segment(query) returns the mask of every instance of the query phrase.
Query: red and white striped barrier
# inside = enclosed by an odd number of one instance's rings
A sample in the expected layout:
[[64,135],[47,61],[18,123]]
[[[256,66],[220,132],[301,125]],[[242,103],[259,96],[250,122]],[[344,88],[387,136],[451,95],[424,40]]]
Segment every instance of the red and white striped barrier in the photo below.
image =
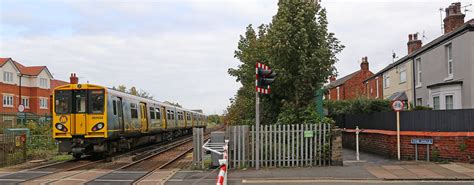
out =
[[228,157],[228,140],[225,141],[225,142],[223,154],[223,159],[219,160],[220,166],[220,170],[218,176],[216,185],[227,185],[227,175]]

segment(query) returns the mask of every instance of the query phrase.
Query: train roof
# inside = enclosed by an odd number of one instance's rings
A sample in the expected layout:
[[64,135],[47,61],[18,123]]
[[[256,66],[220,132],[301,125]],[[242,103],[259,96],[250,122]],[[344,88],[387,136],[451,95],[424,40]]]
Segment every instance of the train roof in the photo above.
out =
[[131,98],[138,99],[141,101],[148,102],[152,102],[160,105],[161,106],[172,107],[178,110],[183,111],[189,112],[201,115],[205,115],[201,112],[199,112],[192,110],[180,107],[174,105],[159,101],[151,99],[149,99],[134,95],[120,91],[111,88],[107,88],[108,91],[111,92],[115,93],[118,95],[125,97]]

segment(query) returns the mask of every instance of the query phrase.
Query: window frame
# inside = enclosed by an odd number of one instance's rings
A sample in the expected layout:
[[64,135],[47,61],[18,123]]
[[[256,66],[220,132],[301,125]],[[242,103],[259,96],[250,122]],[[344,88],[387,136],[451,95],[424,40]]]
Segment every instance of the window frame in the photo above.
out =
[[423,102],[422,98],[417,98],[416,101],[416,106],[422,106],[422,102]]
[[155,109],[154,107],[150,107],[149,110],[150,115],[150,119],[156,119],[155,114],[156,116]]
[[131,118],[134,119],[138,119],[138,105],[135,103],[130,103],[130,108]]
[[48,80],[45,78],[40,78],[40,85],[39,86],[43,88],[48,88],[49,86]]
[[29,97],[22,96],[21,100],[22,99],[21,105],[22,104],[25,108],[29,108]]
[[39,100],[39,108],[42,109],[48,109],[48,98],[44,97],[40,97]]
[[[433,110],[440,110],[441,107],[439,106],[441,106],[440,95],[436,95],[432,97],[433,104],[432,108],[433,106]],[[436,109],[435,99],[436,97],[438,101],[437,107]]]
[[156,119],[160,120],[161,118],[161,109],[157,107],[155,109],[156,116],[155,114],[156,118]]
[[445,45],[445,52],[447,65],[448,79],[452,79],[453,77],[454,71],[453,60],[452,47],[452,43],[449,43]]
[[383,77],[383,88],[389,88],[390,86],[390,75],[388,74],[384,74]]
[[421,79],[422,77],[421,78],[422,73],[421,62],[421,57],[415,59],[416,75],[417,87],[421,87],[422,85]]
[[3,71],[3,82],[9,84],[14,84],[14,81],[13,72],[5,71]]
[[379,98],[379,80],[378,79],[380,78],[376,77],[375,76],[376,86],[376,98]]
[[3,107],[7,107],[10,108],[14,107],[14,98],[12,94],[3,94],[2,101],[2,103]]
[[[444,96],[445,100],[445,110],[450,110],[454,109],[454,94],[447,94]],[[451,97],[451,105],[450,103],[451,107],[449,108],[448,108],[448,97]]]
[[[401,84],[406,82],[407,80],[406,66],[405,65],[401,65],[396,68],[398,68],[397,71],[398,69],[399,79],[399,83]],[[401,78],[403,77],[404,79]],[[403,74],[405,75],[402,75]]]

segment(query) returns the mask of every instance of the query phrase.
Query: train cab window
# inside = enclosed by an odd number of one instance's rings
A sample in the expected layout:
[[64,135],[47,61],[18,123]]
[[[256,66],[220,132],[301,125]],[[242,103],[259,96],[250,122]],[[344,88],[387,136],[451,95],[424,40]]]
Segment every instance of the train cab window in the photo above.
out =
[[89,107],[90,113],[95,114],[102,114],[104,110],[104,91],[102,90],[90,90],[89,93]]
[[116,115],[117,115],[117,104],[116,100],[113,100],[112,105],[113,103],[113,114]]
[[74,93],[74,108],[73,112],[76,113],[86,113],[86,103],[87,91],[85,90],[75,90]]
[[137,105],[134,103],[130,103],[131,113],[131,117],[134,118],[138,118],[138,112]]
[[156,108],[156,119],[161,119],[161,112],[159,108]]
[[56,114],[64,114],[71,113],[72,109],[71,102],[72,104],[72,91],[66,90],[55,91],[55,110]]
[[154,112],[155,108],[151,107],[150,108],[150,112],[149,110],[150,114],[150,119],[155,119],[155,110]]

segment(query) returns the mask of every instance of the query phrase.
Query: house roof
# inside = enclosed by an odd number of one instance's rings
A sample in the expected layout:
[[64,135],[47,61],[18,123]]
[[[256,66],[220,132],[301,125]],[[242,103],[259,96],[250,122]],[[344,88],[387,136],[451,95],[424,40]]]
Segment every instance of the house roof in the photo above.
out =
[[21,73],[22,74],[32,76],[36,76],[40,74],[42,70],[46,68],[46,66],[27,66],[29,67],[24,66],[21,64],[15,61],[13,61],[13,62],[17,68],[18,68]]
[[348,80],[352,78],[352,77],[360,72],[360,70],[357,71],[352,73],[341,78],[329,83],[327,86],[329,88],[335,87],[339,86],[343,84]]
[[397,92],[393,93],[390,97],[386,98],[391,101],[397,100],[401,100],[404,101],[404,100],[408,100],[408,98],[405,92],[406,91],[399,91],[401,92]]
[[0,58],[0,66],[3,66],[6,62],[10,60],[10,58]]
[[65,81],[54,79],[52,79],[51,82],[51,90],[52,90],[57,87],[68,84],[70,83]]
[[390,64],[386,67],[381,70],[364,81],[365,82],[376,77],[376,76],[380,76],[383,73],[405,62],[409,59],[430,49],[443,42],[464,32],[465,30],[474,31],[474,19],[471,19],[465,23],[461,26],[451,32],[450,32],[439,37],[411,53],[403,57],[395,62]]

